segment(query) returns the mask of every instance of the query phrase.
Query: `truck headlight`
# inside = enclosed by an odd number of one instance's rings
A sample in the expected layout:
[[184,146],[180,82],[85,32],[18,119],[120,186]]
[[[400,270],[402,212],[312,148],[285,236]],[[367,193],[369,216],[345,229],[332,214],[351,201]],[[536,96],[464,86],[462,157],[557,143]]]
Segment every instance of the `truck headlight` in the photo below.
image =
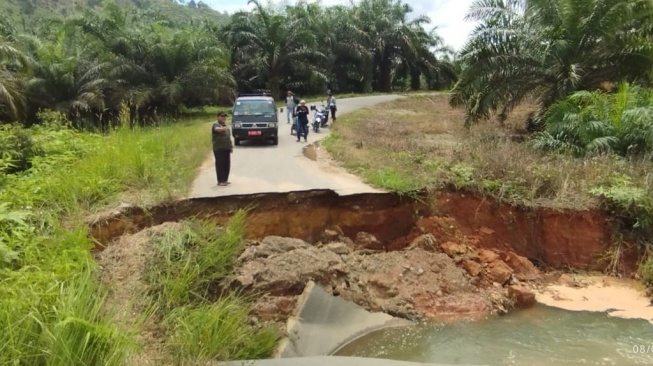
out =
[[273,122],[269,122],[271,123],[268,123],[268,127],[272,128],[276,128],[277,127],[277,123]]
[[233,126],[233,128],[239,129],[241,128],[241,124],[239,123],[234,123]]

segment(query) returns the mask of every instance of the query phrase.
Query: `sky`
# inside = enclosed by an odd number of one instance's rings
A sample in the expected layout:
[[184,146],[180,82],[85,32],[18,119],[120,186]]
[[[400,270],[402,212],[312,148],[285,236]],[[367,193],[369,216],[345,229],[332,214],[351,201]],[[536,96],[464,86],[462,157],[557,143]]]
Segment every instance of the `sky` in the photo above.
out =
[[[404,0],[405,3],[409,3],[413,8],[413,15],[419,15],[424,14],[430,17],[431,21],[430,27],[437,26],[439,35],[444,39],[445,44],[450,46],[459,51],[467,39],[468,34],[472,31],[474,24],[463,19],[468,10],[473,0]],[[215,10],[231,13],[243,9],[248,9],[247,4],[247,0],[201,0]],[[322,5],[328,5],[349,4],[349,0],[321,0]],[[284,0],[274,0],[274,3],[279,3]],[[294,3],[294,0],[285,0],[289,3]],[[314,2],[316,1],[308,0],[308,2]],[[268,1],[262,0],[265,4]]]

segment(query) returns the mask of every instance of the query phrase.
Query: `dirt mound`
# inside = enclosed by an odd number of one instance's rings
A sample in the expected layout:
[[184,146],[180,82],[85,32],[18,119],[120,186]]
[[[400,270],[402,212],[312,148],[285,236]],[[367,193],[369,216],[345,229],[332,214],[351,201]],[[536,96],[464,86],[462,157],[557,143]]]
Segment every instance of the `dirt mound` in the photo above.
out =
[[[322,232],[320,242],[311,244],[303,240],[278,236],[268,236],[258,241],[250,241],[239,257],[238,265],[233,274],[221,281],[219,288],[238,290],[255,295],[256,303],[251,314],[254,323],[285,322],[295,309],[297,298],[311,279],[333,295],[342,297],[374,312],[380,311],[410,320],[446,319],[504,313],[513,306],[526,307],[534,304],[534,296],[526,283],[541,278],[539,270],[527,259],[512,252],[477,248],[473,237],[467,237],[450,224],[447,218],[430,217],[431,230],[420,235],[410,234],[410,241],[402,244],[402,249],[390,251],[372,233],[360,232],[348,238],[340,227],[332,225]],[[145,276],[147,259],[153,255],[154,235],[180,224],[166,223],[120,239],[95,256],[101,268],[101,279],[111,289],[107,306],[128,309],[116,314],[120,318],[135,322],[151,303]],[[134,364],[152,364],[164,362],[163,338],[156,318],[150,317],[138,338],[142,349],[135,357]]]
[[[152,300],[148,293],[149,288],[145,280],[145,272],[147,259],[153,255],[153,248],[150,244],[153,236],[168,229],[178,223],[165,223],[164,224],[146,229],[135,234],[123,236],[105,250],[94,255],[100,268],[100,280],[108,287],[107,308],[118,310],[114,315],[117,321],[130,327],[140,321],[142,316],[148,313]],[[151,315],[145,322],[137,340],[140,348],[129,364],[138,365],[165,365],[163,346],[163,335],[157,324],[157,319]]]
[[[366,249],[349,240],[313,245],[298,239],[269,236],[258,242],[253,242],[240,257],[241,265],[235,274],[227,280],[231,287],[253,292],[267,294],[257,307],[256,315],[262,320],[278,319],[277,306],[269,306],[270,302],[275,303],[281,298],[283,303],[300,294],[309,280],[313,280],[336,296],[340,296],[372,311],[381,311],[397,316],[414,320],[430,317],[461,315],[478,315],[502,312],[509,303],[506,293],[497,287],[480,288],[475,285],[475,280],[448,255],[440,251],[429,250],[428,240],[421,239],[408,249],[401,252],[388,252]],[[369,237],[369,234],[356,237]]]

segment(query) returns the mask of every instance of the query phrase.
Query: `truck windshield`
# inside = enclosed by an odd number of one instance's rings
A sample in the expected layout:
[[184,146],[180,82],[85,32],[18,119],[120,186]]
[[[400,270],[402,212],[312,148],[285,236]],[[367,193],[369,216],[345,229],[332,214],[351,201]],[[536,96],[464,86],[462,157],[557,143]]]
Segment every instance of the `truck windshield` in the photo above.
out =
[[233,115],[248,116],[248,115],[255,116],[263,116],[272,115],[276,114],[276,108],[272,100],[243,100],[241,101],[237,101],[234,110]]

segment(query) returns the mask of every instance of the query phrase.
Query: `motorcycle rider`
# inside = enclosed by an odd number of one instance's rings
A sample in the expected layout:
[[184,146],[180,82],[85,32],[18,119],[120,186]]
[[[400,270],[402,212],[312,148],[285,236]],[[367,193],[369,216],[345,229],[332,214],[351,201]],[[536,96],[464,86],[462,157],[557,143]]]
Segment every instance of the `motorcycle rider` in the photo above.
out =
[[298,105],[296,109],[297,121],[297,142],[299,142],[302,135],[304,136],[304,141],[307,142],[308,128],[309,120],[308,115],[309,117],[309,108],[305,104],[305,100],[301,99],[299,107]]
[[328,90],[327,95],[327,105],[331,112],[333,123],[335,123],[336,119],[336,113],[337,109],[336,100],[331,90]]

